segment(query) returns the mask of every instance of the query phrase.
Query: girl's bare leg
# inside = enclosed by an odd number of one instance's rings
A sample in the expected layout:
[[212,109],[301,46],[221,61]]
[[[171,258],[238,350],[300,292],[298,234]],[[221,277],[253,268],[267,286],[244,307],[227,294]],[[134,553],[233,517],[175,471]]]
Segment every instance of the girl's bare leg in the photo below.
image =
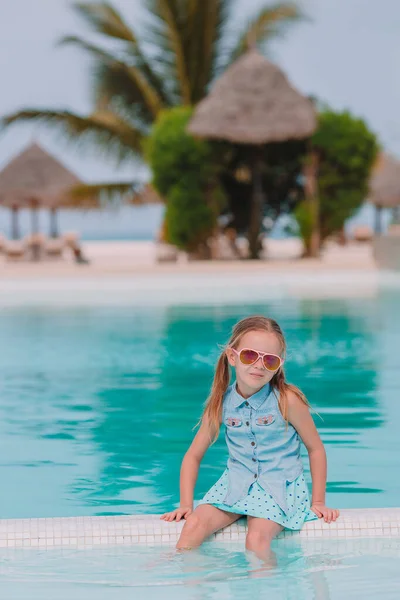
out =
[[200,546],[204,540],[217,531],[231,524],[240,518],[242,515],[234,513],[230,513],[217,508],[209,504],[200,504],[189,516],[185,523],[178,541],[176,545],[176,549],[189,549]]
[[275,554],[271,549],[271,543],[274,537],[275,537],[283,530],[282,526],[270,520],[256,517],[248,516],[247,520],[248,526],[248,530],[246,538],[246,549],[254,552],[259,559],[268,563],[272,566],[276,564],[276,559]]

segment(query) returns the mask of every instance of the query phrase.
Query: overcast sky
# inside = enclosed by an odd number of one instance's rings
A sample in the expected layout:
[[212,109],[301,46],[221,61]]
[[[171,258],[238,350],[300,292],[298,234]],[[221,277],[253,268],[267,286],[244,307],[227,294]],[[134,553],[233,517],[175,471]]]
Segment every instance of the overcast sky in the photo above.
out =
[[[302,92],[315,95],[337,109],[349,108],[354,114],[364,117],[386,148],[400,157],[400,40],[400,2],[396,0],[381,0],[378,4],[364,0],[304,0],[302,5],[311,18],[310,22],[294,26],[287,34],[286,38],[273,45],[273,58],[285,70],[292,81]],[[0,0],[0,115],[28,107],[67,108],[83,114],[90,110],[89,64],[78,50],[69,47],[55,48],[56,41],[65,34],[85,35],[87,31],[73,11],[70,0]],[[53,136],[34,126],[23,125],[14,128],[0,136],[0,168],[34,138],[59,157],[80,176],[88,181],[112,179],[117,175],[114,166],[89,156],[78,155],[71,147],[65,147]],[[134,26],[140,15],[141,0],[113,0],[114,4]],[[251,7],[266,3],[262,0],[237,0],[237,19],[243,19]],[[121,174],[131,176],[130,172],[126,169]]]

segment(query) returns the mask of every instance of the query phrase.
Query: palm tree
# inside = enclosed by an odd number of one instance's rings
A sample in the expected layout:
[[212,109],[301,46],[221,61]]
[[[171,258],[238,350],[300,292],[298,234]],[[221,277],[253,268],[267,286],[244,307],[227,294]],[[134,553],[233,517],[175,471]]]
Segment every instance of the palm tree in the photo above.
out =
[[[65,137],[80,147],[89,147],[112,159],[117,165],[142,158],[142,141],[147,135],[151,125],[162,109],[177,105],[194,105],[205,96],[213,80],[247,49],[248,40],[266,50],[270,41],[283,34],[289,25],[304,18],[295,2],[282,2],[263,7],[232,35],[232,0],[142,0],[146,15],[139,34],[112,5],[106,2],[75,3],[73,7],[94,33],[102,35],[103,45],[96,44],[76,36],[66,36],[59,43],[77,46],[93,58],[93,87],[94,109],[90,115],[82,115],[63,110],[28,108],[6,116],[0,121],[4,127],[23,121],[37,121],[61,131]],[[110,199],[131,191],[136,184],[132,182],[110,182],[81,187],[79,191],[82,195],[98,193]]]

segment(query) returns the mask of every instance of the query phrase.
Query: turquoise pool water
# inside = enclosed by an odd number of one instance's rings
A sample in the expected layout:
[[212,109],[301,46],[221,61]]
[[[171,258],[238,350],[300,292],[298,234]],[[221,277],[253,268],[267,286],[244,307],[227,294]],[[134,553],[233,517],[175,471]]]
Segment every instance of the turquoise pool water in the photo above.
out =
[[[51,309],[3,308],[0,314],[0,475],[2,483],[0,514],[3,518],[144,513],[162,513],[177,504],[180,462],[195,432],[191,431],[199,416],[210,385],[219,344],[224,342],[235,320],[257,311],[278,319],[290,345],[287,366],[288,379],[301,387],[323,419],[315,417],[329,456],[328,503],[338,507],[398,507],[400,495],[398,472],[400,407],[399,293],[387,289],[376,298],[335,300],[275,300],[262,305],[161,307],[149,309],[128,307]],[[218,443],[208,451],[202,464],[195,495],[198,500],[219,476],[227,462],[222,434]]]
[[171,599],[176,600],[248,600],[256,598],[272,600],[345,600],[374,599],[397,600],[400,583],[399,565],[400,551],[400,539],[375,539],[307,541],[300,544],[293,540],[281,540],[274,544],[277,566],[269,568],[243,551],[243,544],[229,544],[207,543],[197,550],[180,554],[171,549],[155,547],[147,548],[98,549],[89,551],[67,550],[54,550],[41,552],[33,550],[0,551],[0,591],[1,598],[39,600],[143,600]]

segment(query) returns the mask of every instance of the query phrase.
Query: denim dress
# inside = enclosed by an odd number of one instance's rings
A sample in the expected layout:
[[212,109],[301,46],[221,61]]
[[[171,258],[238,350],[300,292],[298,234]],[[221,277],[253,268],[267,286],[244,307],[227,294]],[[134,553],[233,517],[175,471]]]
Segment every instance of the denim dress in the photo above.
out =
[[229,456],[227,466],[221,476],[198,504],[211,504],[225,511],[268,519],[278,523],[288,529],[296,530],[301,528],[305,521],[319,519],[311,509],[308,489],[304,476],[303,466],[300,454],[300,438],[295,428],[289,422],[287,426],[279,408],[279,393],[269,383],[247,399],[243,398],[237,391],[236,382],[227,388],[223,402],[223,422],[225,426],[225,435]]

